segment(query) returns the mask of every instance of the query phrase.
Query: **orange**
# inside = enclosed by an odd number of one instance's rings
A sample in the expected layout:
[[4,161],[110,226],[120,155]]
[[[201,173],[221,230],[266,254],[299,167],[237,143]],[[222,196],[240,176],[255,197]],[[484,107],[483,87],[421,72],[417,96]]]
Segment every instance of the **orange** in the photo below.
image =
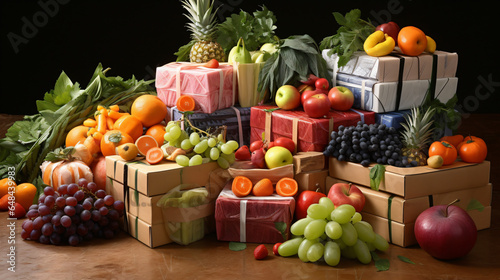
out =
[[138,150],[138,151],[141,155],[146,156],[148,151],[152,148],[159,147],[159,146],[156,140],[152,136],[148,135],[144,135],[140,137],[135,141],[135,145],[137,146]]
[[176,106],[178,110],[182,112],[193,111],[195,107],[195,101],[193,98],[193,97],[186,95],[182,95],[177,99],[176,104]]
[[164,154],[162,149],[158,147],[151,147],[153,148],[149,149],[146,155],[146,161],[150,164],[156,164],[162,161],[164,157]]
[[264,178],[257,182],[253,187],[252,191],[253,195],[258,196],[268,196],[272,195],[274,191],[272,182],[270,179],[266,178]]
[[458,153],[456,148],[453,145],[446,141],[434,141],[429,148],[429,157],[431,157],[435,155],[440,155],[443,159],[443,165],[449,165],[453,163],[454,163],[457,158]]
[[82,125],[72,128],[67,134],[65,143],[66,147],[69,147],[74,146],[78,143],[83,143],[87,137],[87,133],[89,129],[89,128]]
[[298,191],[298,183],[292,178],[286,178],[286,177],[279,180],[276,185],[276,193],[281,196],[290,197],[295,195]]
[[165,130],[165,126],[161,124],[157,124],[152,126],[146,131],[145,135],[147,135],[151,136],[157,141],[158,145],[162,145],[163,144],[165,140],[164,141]]
[[413,26],[407,26],[402,28],[398,34],[398,45],[401,50],[405,55],[412,56],[417,56],[421,54],[425,50],[427,46],[427,38],[424,32],[418,28]]
[[116,147],[126,143],[134,143],[134,142],[131,136],[124,132],[122,132],[118,130],[111,130],[107,132],[106,132],[102,138],[100,144],[101,152],[103,156],[116,155]]
[[[0,180],[0,198],[7,194],[9,191],[9,187],[16,187],[16,182],[8,178],[5,178]],[[11,191],[14,191],[14,189],[11,189]]]
[[126,133],[130,136],[131,136],[134,141],[138,139],[143,133],[143,126],[141,121],[137,118],[131,115],[125,115],[116,120],[113,125],[113,129],[115,130],[119,130]]
[[29,209],[29,208],[33,203],[37,190],[36,186],[30,183],[22,183],[16,187],[15,197],[17,203],[21,204],[24,209]]
[[155,95],[146,94],[137,98],[133,103],[131,107],[131,114],[142,122],[143,126],[148,127],[159,123],[166,118],[168,112],[165,104]]
[[253,186],[252,181],[248,178],[244,176],[237,176],[233,179],[232,186],[232,191],[235,195],[239,197],[243,197],[248,195],[251,193]]

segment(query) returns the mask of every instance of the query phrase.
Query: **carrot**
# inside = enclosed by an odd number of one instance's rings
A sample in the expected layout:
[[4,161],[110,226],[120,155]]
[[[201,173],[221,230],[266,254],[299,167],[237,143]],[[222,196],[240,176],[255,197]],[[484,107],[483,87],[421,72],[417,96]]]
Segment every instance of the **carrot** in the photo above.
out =
[[101,132],[97,131],[95,131],[92,135],[92,137],[96,140],[101,141],[101,140],[103,136],[103,134]]
[[233,179],[232,186],[232,190],[235,195],[239,197],[243,197],[248,195],[252,192],[253,185],[250,179],[246,177],[242,176],[237,176]]
[[107,130],[113,130],[114,120],[108,117],[107,119],[106,117],[106,122]]
[[288,197],[294,196],[298,191],[298,183],[292,178],[286,178],[286,177],[279,180],[276,185],[276,193],[281,196]]
[[90,128],[87,132],[87,136],[91,136],[98,130],[94,127]]
[[83,123],[83,125],[87,127],[91,127],[91,128],[96,126],[97,124],[96,120],[94,119],[88,118],[90,119],[86,119]]
[[109,107],[110,111],[119,112],[119,106],[115,104],[116,105],[112,105]]
[[101,109],[98,114],[97,117],[97,132],[98,130],[101,134],[105,134],[107,130],[107,120],[106,122],[107,114],[107,110],[105,109]]
[[268,196],[272,195],[274,191],[273,186],[273,185],[270,179],[266,178],[264,178],[257,182],[253,187],[252,191],[253,195],[258,196]]
[[150,149],[149,149],[146,155],[146,161],[150,164],[156,164],[162,161],[164,157],[164,154],[162,149],[158,147],[154,147]]
[[195,107],[195,101],[192,96],[186,95],[182,95],[177,99],[176,104],[176,106],[178,110],[184,112],[189,111],[193,111]]
[[110,110],[108,114],[108,117],[112,119],[116,120],[123,116],[128,115],[130,114],[128,113],[122,113],[112,110]]

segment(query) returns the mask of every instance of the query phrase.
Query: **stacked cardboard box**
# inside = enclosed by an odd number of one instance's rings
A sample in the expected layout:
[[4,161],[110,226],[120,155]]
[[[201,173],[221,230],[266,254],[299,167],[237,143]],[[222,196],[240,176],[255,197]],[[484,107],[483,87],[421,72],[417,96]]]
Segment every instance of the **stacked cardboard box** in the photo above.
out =
[[[363,52],[356,52],[345,66],[338,68],[338,55],[328,55],[328,50],[323,50],[323,56],[332,72],[333,79],[332,84],[349,88],[353,92],[355,99],[353,107],[378,113],[398,111],[408,109],[422,104],[428,92],[433,94],[432,98],[436,98],[445,103],[456,94],[458,79],[456,73],[458,62],[458,54],[441,51],[437,51],[433,54],[424,53],[416,57],[402,55],[398,48],[389,55],[381,57],[372,57]],[[430,84],[436,85],[431,89]]]
[[318,191],[324,194],[326,190],[325,185],[325,181],[328,174],[328,169],[325,168],[325,156],[320,152],[298,152],[294,157],[294,178],[297,182],[299,187],[298,193],[300,193],[307,190]]
[[[228,175],[219,168],[216,162],[204,164],[198,166],[182,167],[173,162],[165,162],[155,165],[149,165],[143,160],[128,162],[124,161],[118,156],[107,156],[106,161],[106,173],[108,178],[107,191],[117,199],[124,201],[126,213],[124,227],[131,235],[149,247],[156,247],[172,242],[166,230],[163,209],[157,206],[157,202],[165,195],[180,185],[187,185],[207,188],[212,205],[227,179]],[[207,217],[213,217],[214,207],[210,209],[205,209]]]
[[481,211],[477,210],[468,211],[475,223],[478,230],[490,227],[491,219],[491,209],[492,187],[489,181],[490,162],[486,161],[478,164],[470,164],[458,161],[451,165],[437,169],[433,169],[426,166],[411,168],[398,168],[391,166],[386,166],[385,178],[377,191],[370,189],[370,167],[366,168],[358,164],[347,162],[341,162],[333,158],[329,158],[329,175],[326,180],[327,189],[337,182],[349,182],[357,185],[365,195],[366,201],[362,214],[364,219],[372,225],[375,231],[392,243],[404,247],[413,245],[417,243],[414,234],[414,223],[419,214],[426,209],[434,205],[448,204],[456,199],[461,199],[456,205],[466,210],[473,199],[478,201],[485,207]]

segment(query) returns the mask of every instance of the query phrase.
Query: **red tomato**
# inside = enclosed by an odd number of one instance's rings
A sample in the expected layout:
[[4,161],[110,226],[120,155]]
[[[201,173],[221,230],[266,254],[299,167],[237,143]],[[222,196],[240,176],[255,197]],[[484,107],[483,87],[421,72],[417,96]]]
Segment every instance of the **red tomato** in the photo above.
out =
[[321,197],[326,197],[326,195],[320,192],[316,191],[311,191],[307,190],[300,193],[296,201],[295,217],[297,221],[298,220],[304,218],[307,216],[307,211],[308,207],[312,204],[318,203]]
[[283,147],[287,149],[293,154],[295,153],[295,144],[292,139],[284,137],[279,137],[273,141],[274,143],[273,147],[274,146],[279,146]]

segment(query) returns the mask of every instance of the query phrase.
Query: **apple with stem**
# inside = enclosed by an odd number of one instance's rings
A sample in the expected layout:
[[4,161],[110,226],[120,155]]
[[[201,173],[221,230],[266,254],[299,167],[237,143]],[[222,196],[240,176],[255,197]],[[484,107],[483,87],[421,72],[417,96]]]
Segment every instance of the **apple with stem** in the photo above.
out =
[[361,191],[356,185],[349,183],[336,183],[332,185],[328,193],[328,198],[330,198],[336,207],[343,204],[349,204],[353,206],[356,210],[356,212],[361,212],[365,204],[365,197]]
[[299,195],[296,201],[295,216],[296,220],[298,220],[306,217],[307,215],[307,210],[310,205],[313,204],[319,203],[320,198],[325,197],[326,197],[326,195],[322,193],[317,190],[318,191],[305,190],[307,191],[302,191]]
[[398,34],[400,30],[400,28],[398,24],[392,21],[386,23],[384,23],[377,26],[375,30],[379,30],[387,34],[394,39],[395,42],[397,42]]
[[265,154],[265,162],[268,168],[270,169],[287,165],[293,163],[293,156],[291,152],[286,148],[279,146],[274,146],[266,151]]
[[475,245],[477,237],[477,229],[475,223],[466,211],[459,207],[452,204],[459,200],[456,200],[447,205],[439,205],[431,207],[422,212],[417,218],[415,222],[414,232],[417,241],[421,248],[435,258],[446,260],[459,258],[468,254]]
[[275,101],[278,107],[285,110],[291,110],[296,108],[301,105],[300,104],[300,93],[296,87],[289,85],[283,85],[277,90],[276,94]]
[[348,88],[341,86],[336,86],[331,89],[328,94],[328,97],[330,101],[332,109],[341,111],[345,111],[349,110],[352,106],[354,102],[354,96],[352,92]]

